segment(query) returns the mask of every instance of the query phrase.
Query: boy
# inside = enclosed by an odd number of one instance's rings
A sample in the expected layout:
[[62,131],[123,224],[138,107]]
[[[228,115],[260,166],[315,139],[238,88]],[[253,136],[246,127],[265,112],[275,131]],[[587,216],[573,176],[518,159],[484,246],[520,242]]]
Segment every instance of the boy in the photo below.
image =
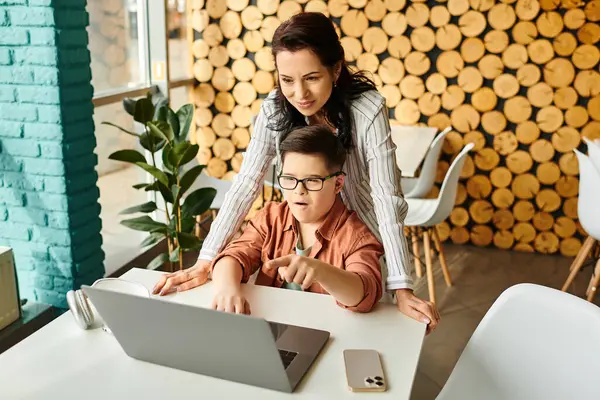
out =
[[339,140],[328,128],[322,125],[314,125],[296,129],[287,135],[279,146],[282,162],[282,171],[278,178],[285,199],[284,203],[270,203],[249,222],[243,234],[229,244],[213,261],[211,268],[215,295],[212,307],[217,310],[239,313],[250,313],[249,305],[242,295],[240,282],[245,282],[261,266],[255,284],[329,294],[333,296],[340,306],[358,312],[369,312],[382,296],[382,281],[379,259],[383,254],[383,248],[376,238],[355,213],[348,210],[342,202],[339,194],[344,184],[344,174],[341,169],[345,161],[346,152]]

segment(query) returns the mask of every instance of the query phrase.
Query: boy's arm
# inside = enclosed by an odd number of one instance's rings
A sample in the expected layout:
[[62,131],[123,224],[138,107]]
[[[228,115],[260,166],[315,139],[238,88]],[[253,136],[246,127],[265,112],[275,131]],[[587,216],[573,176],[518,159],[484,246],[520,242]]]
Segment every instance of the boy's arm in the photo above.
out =
[[221,267],[220,261],[227,257],[234,259],[241,268],[242,273],[241,278],[241,282],[247,282],[250,276],[258,269],[261,259],[262,247],[270,227],[268,222],[271,205],[269,204],[254,217],[247,225],[244,231],[240,237],[230,242],[222,252],[217,255],[211,264],[211,274],[214,278],[216,266]]
[[235,258],[226,256],[218,261],[213,270],[213,282],[215,293],[211,308],[220,311],[242,314],[250,314],[250,308],[247,301],[242,294],[241,283],[243,272],[241,265]]
[[383,252],[381,244],[371,235],[365,235],[356,241],[345,261],[344,270],[312,258],[293,255],[284,256],[267,262],[264,266],[270,269],[277,269],[282,279],[302,285],[303,289],[308,288],[314,282],[318,282],[330,295],[334,297],[340,306],[358,312],[369,312],[381,297],[382,293],[382,283],[379,260]]
[[360,278],[362,286],[362,297],[353,305],[349,305],[338,301],[339,305],[350,310],[360,312],[370,312],[381,297],[383,292],[383,286],[380,265],[380,258],[383,254],[383,247],[373,235],[365,235],[357,240],[350,253],[346,258],[344,268],[346,273],[352,273]]
[[361,312],[367,312],[371,309],[364,309],[360,307],[362,301],[365,296],[365,286],[362,277],[357,273],[338,268],[332,265],[315,260],[323,265],[319,266],[316,280],[322,287],[328,293],[335,298],[338,304],[344,308],[346,308]]

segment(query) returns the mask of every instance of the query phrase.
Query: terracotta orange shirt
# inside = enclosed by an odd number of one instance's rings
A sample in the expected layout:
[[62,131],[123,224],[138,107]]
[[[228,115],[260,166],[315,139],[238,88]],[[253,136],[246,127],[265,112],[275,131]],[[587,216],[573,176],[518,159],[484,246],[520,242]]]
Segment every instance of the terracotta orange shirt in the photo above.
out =
[[[326,219],[315,233],[317,241],[313,244],[310,257],[357,274],[362,279],[364,290],[364,297],[360,303],[352,307],[348,307],[338,302],[341,307],[360,312],[369,312],[382,296],[382,280],[379,260],[383,253],[383,247],[369,229],[358,217],[355,212],[348,210],[338,196]],[[247,282],[250,276],[260,268],[256,281],[258,285],[280,287],[284,284],[276,270],[270,270],[261,266],[268,261],[289,254],[294,254],[298,236],[295,219],[287,203],[269,203],[249,222],[242,235],[228,244],[225,248],[212,262],[212,268],[220,258],[228,256],[235,258],[243,267],[243,282]],[[318,283],[314,283],[306,291],[328,294]]]

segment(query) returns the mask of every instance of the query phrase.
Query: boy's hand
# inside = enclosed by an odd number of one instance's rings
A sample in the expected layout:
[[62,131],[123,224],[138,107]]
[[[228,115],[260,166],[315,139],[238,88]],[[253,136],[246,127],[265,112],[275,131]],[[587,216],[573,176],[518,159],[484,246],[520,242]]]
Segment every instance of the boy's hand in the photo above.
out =
[[290,283],[300,284],[303,290],[307,290],[313,283],[318,281],[319,270],[323,268],[324,263],[312,258],[291,254],[267,262],[263,265],[269,269],[278,269],[279,274],[282,279]]
[[211,305],[211,309],[225,312],[250,315],[251,313],[250,306],[246,299],[239,288],[218,288]]
[[408,289],[398,289],[396,292],[397,306],[399,311],[408,316],[420,322],[427,324],[426,334],[428,334],[435,330],[440,319],[440,315],[435,304],[419,298],[414,295],[412,290]]
[[204,284],[207,282],[210,269],[210,261],[198,260],[195,265],[185,270],[163,275],[159,280],[153,289],[152,294],[166,295],[175,291],[183,291],[191,289]]

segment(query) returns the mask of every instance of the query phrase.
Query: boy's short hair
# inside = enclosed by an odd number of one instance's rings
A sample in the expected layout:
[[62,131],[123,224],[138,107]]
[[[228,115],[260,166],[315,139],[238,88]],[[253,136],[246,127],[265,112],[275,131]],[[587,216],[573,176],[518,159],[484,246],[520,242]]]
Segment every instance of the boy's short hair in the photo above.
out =
[[326,161],[327,167],[330,170],[342,168],[346,159],[346,150],[341,142],[338,138],[327,126],[319,124],[296,128],[286,135],[279,145],[279,149],[282,162],[286,153],[291,152],[306,154],[319,154],[323,156]]

